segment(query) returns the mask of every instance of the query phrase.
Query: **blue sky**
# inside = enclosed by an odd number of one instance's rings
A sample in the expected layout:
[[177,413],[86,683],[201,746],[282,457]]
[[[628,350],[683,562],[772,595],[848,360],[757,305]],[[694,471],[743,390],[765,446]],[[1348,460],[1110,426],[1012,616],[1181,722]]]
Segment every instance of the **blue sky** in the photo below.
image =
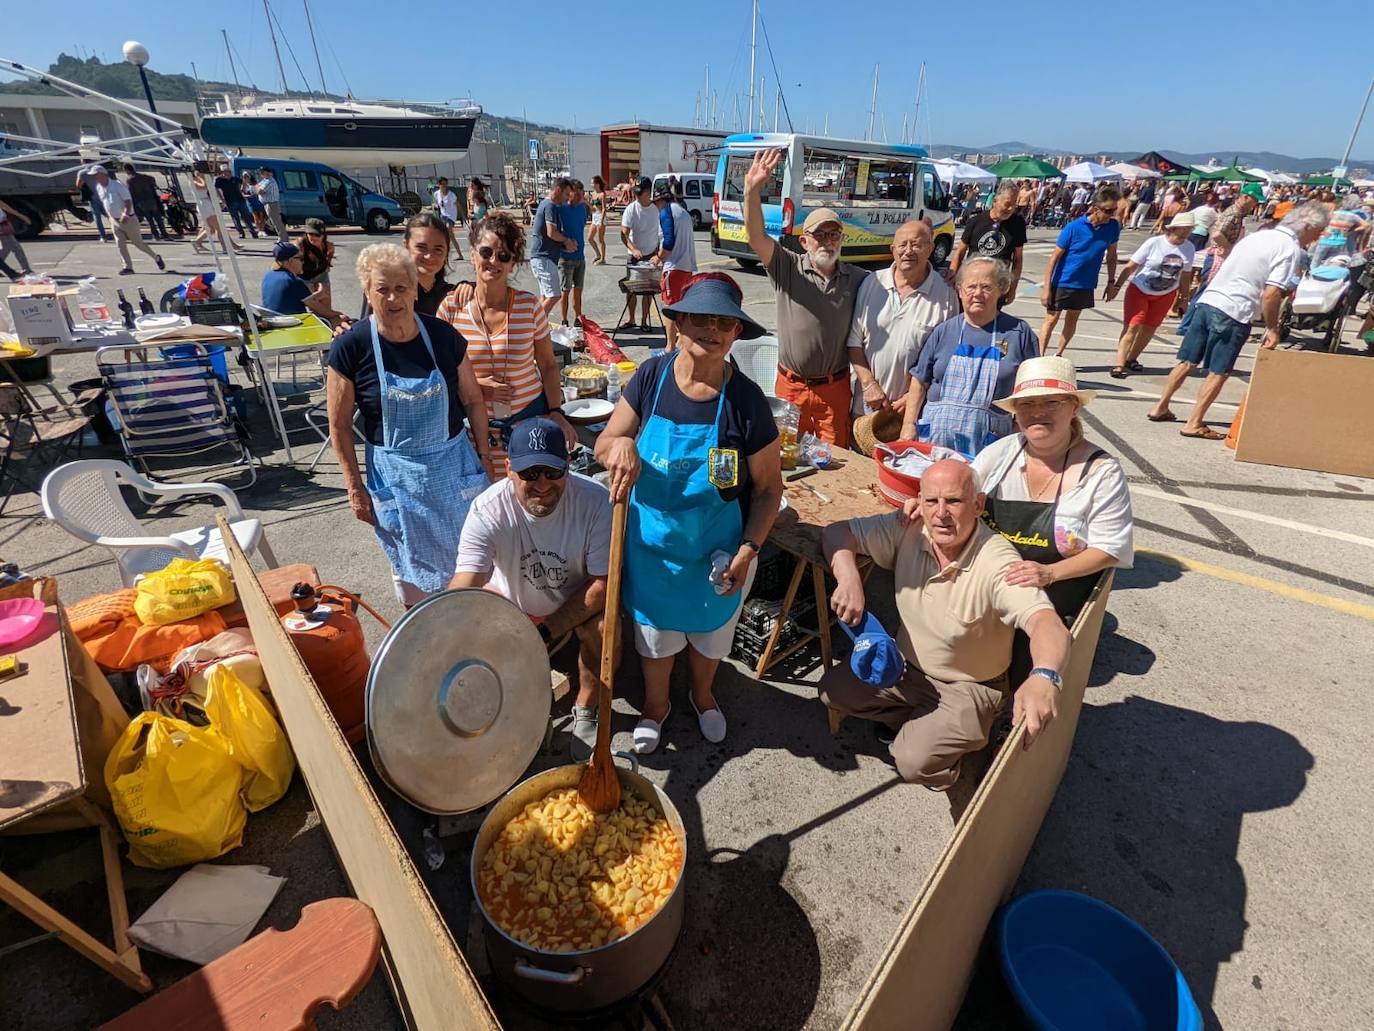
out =
[[[763,0],[762,10],[795,128],[820,130],[827,114],[832,135],[862,136],[868,119],[874,62],[881,64],[878,110],[890,140],[899,139],[904,114],[912,112],[919,63],[927,61],[927,103],[922,113],[920,142],[933,142],[977,146],[1010,140],[1075,151],[1159,148],[1213,153],[1226,162],[1232,150],[1270,150],[1301,157],[1340,156],[1374,69],[1367,50],[1311,66],[1325,49],[1323,29],[1305,49],[1286,46],[1282,27],[1295,21],[1293,4],[1250,0],[1243,16],[1210,21],[1186,7],[1173,8],[1171,29],[1158,9],[1089,4],[1064,4],[1043,15],[1038,5],[986,0],[969,7],[884,1],[852,6],[814,0]],[[357,96],[435,99],[471,95],[491,112],[584,128],[631,119],[689,126],[709,61],[712,86],[728,119],[748,91],[749,0],[706,0],[655,7],[638,28],[612,12],[624,5],[583,6],[534,0],[516,5],[377,4],[375,0],[314,0],[315,18],[327,83],[338,91],[345,77]],[[126,33],[148,45],[156,68],[230,79],[219,29],[226,28],[252,79],[266,88],[278,80],[260,3],[178,5],[122,4],[65,0],[61,19],[8,18],[0,55],[44,68],[60,51],[117,60]],[[317,79],[300,0],[274,0],[273,6],[303,69]],[[1371,113],[1352,156],[1374,159],[1374,118]],[[759,70],[766,74],[770,124],[775,78],[760,36]],[[406,11],[401,25],[383,23],[378,10]],[[302,81],[284,48],[289,82]],[[376,45],[380,36],[407,41]],[[863,23],[846,12],[868,11]]]

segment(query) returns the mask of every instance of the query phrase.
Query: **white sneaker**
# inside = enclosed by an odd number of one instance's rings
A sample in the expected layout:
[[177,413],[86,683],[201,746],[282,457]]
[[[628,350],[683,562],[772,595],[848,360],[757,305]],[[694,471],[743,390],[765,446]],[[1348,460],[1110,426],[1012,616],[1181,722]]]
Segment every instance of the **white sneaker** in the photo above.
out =
[[647,718],[641,718],[634,729],[633,734],[633,750],[639,754],[649,754],[656,750],[661,740],[662,728],[671,712],[671,705],[664,716],[662,721],[657,722]]
[[703,737],[710,743],[719,743],[725,739],[727,731],[727,724],[723,712],[719,707],[703,711],[698,709],[689,692],[689,700],[698,719],[699,727]]

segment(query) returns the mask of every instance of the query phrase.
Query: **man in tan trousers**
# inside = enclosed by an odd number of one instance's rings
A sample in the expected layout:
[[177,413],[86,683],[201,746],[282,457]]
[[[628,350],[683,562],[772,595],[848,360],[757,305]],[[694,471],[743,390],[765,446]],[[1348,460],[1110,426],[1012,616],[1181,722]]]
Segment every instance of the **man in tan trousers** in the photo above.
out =
[[860,624],[866,608],[864,586],[855,560],[861,553],[893,573],[900,627],[896,639],[907,666],[901,678],[891,688],[877,689],[859,680],[844,662],[831,668],[819,683],[824,704],[843,713],[875,721],[891,731],[890,750],[902,779],[943,791],[957,782],[961,757],[982,747],[1010,689],[1007,678],[1015,629],[1028,634],[1034,668],[1014,694],[1014,717],[1026,717],[1029,744],[1056,715],[1061,672],[1069,655],[1070,635],[1041,589],[1006,584],[1006,571],[1020,558],[1014,547],[980,520],[986,496],[978,492],[972,468],[960,461],[936,462],[921,479],[920,498],[898,511],[831,524],[823,533],[824,549],[838,584],[830,606],[851,627]]

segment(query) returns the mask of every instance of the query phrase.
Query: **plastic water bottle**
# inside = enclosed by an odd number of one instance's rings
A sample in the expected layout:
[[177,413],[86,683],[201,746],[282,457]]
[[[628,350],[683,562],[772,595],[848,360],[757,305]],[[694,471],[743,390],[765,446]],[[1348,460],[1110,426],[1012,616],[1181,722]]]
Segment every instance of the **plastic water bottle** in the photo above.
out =
[[94,277],[87,277],[82,280],[77,297],[78,308],[83,322],[89,325],[105,325],[112,322],[109,306],[96,284]]
[[711,554],[712,569],[709,578],[713,585],[715,593],[723,596],[732,584],[726,574],[732,561],[732,556],[726,551],[718,549]]
[[612,363],[609,367],[607,374],[607,400],[614,404],[616,403],[621,395],[621,377],[620,372],[616,364]]

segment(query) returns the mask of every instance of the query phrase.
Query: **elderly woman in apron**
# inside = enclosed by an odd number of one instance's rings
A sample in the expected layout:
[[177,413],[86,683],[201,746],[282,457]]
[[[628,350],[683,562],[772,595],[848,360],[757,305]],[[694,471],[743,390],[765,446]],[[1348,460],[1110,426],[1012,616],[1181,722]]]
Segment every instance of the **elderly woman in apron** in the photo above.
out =
[[629,503],[625,553],[623,600],[634,622],[635,645],[644,665],[645,701],[634,735],[635,750],[644,754],[656,750],[670,711],[669,680],[677,654],[687,649],[691,681],[690,698],[702,735],[712,743],[725,739],[726,719],[713,695],[713,677],[732,644],[736,624],[755,571],[755,559],[775,520],[783,490],[777,429],[764,394],[726,358],[735,339],[760,337],[764,330],[740,309],[740,288],[726,275],[717,273],[693,276],[680,299],[663,311],[678,323],[680,347],[644,363],[627,386],[597,444],[597,457],[610,473],[612,500]]
[[964,311],[936,327],[927,339],[914,366],[904,414],[901,439],[927,441],[972,456],[1013,429],[1011,416],[993,406],[994,399],[1008,395],[1021,362],[1039,355],[1039,343],[1032,329],[1022,320],[998,310],[997,301],[1012,286],[1012,267],[998,259],[978,255],[963,262],[955,279]]
[[[487,440],[487,421],[481,391],[465,352],[465,342],[445,321],[415,312],[418,276],[413,257],[395,244],[374,244],[363,249],[357,260],[357,272],[372,313],[335,339],[328,357],[328,416],[333,446],[341,466],[354,516],[373,526],[391,568],[399,599],[408,607],[445,587],[454,574],[460,532],[471,502],[495,476]],[[360,414],[367,458],[366,481],[360,474],[353,438],[355,413]],[[479,444],[475,450],[466,429]]]
[[1092,401],[1096,392],[1077,389],[1076,370],[1066,357],[1033,358],[1019,368],[1014,389],[994,404],[1013,415],[1019,431],[982,450],[973,463],[986,499],[985,520],[1014,545],[1022,558],[1007,571],[1007,583],[1042,588],[1066,623],[1071,623],[1090,595],[1103,569],[1133,565],[1133,520],[1127,480],[1117,460],[1085,438],[1078,412]]

